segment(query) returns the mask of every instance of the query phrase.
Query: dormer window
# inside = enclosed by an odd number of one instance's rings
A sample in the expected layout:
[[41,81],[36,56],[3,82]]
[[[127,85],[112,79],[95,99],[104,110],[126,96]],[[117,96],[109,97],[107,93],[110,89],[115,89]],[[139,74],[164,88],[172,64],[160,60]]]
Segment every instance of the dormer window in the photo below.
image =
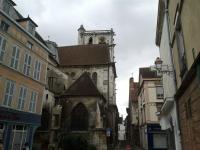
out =
[[32,34],[36,33],[35,32],[35,28],[34,24],[29,21],[28,28],[28,32]]
[[35,35],[35,29],[37,26],[37,24],[28,16],[27,18],[17,19],[16,21],[23,27],[28,31],[26,32],[28,32],[33,35]]

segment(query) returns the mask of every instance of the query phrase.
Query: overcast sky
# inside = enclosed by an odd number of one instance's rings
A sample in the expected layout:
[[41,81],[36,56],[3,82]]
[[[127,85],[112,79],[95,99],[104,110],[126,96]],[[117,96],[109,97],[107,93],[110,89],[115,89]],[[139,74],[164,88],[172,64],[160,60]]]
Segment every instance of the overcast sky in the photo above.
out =
[[30,16],[38,25],[37,31],[40,33],[45,40],[49,39],[56,42],[59,46],[68,45],[73,45],[77,44],[78,34],[77,30],[82,23],[86,30],[105,29],[113,29],[116,34],[115,39],[116,45],[115,49],[116,65],[118,77],[116,81],[117,87],[117,103],[120,114],[126,115],[126,108],[128,104],[129,86],[129,78],[133,75],[135,81],[138,81],[138,71],[139,67],[147,67],[153,64],[155,59],[159,54],[158,49],[155,45],[155,38],[157,14],[158,0],[14,0],[17,4],[16,9],[25,17]]

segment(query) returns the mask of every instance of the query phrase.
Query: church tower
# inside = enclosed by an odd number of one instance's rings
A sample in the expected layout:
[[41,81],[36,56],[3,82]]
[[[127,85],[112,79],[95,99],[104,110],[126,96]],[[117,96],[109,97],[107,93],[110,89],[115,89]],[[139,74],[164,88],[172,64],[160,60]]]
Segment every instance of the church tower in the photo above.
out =
[[115,46],[114,42],[114,38],[115,34],[112,28],[109,30],[85,30],[83,26],[82,24],[78,30],[78,45],[96,44],[108,44],[109,46],[110,54],[110,58],[111,62],[114,62],[114,46]]

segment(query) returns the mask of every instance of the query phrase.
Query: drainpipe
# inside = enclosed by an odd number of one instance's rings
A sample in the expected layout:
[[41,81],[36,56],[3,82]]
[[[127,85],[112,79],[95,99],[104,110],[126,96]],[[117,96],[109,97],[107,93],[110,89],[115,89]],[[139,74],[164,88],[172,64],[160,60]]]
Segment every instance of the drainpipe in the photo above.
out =
[[[168,2],[169,4],[168,0],[164,0],[165,8],[165,12],[164,12],[166,16],[167,27],[168,37],[169,41],[167,42],[169,42],[170,54],[171,61],[173,69],[173,76],[174,86],[177,92],[177,82],[175,74],[174,63],[172,56],[173,56],[172,51],[172,46],[170,32],[170,21],[169,17]],[[179,116],[180,118],[178,111],[178,107],[177,102],[174,97],[175,102],[176,116],[177,120],[178,136],[180,144],[180,149],[182,149],[182,145],[180,133],[180,126],[179,121],[180,123]]]

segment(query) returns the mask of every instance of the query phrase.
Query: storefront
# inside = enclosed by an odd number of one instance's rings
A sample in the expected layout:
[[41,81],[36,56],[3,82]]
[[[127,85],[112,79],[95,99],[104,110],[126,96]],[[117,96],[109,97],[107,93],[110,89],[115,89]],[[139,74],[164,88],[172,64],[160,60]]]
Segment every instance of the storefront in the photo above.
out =
[[4,150],[21,150],[25,143],[28,143],[31,150],[33,139],[34,133],[37,127],[39,127],[40,123],[40,119],[41,117],[40,115],[26,112],[19,111],[7,108],[1,107],[0,108],[0,141],[2,145],[3,143]]
[[147,124],[147,128],[148,144],[148,149],[151,150],[157,150],[155,149],[163,150],[167,150],[167,137],[165,131],[161,130],[161,128],[159,124]]

